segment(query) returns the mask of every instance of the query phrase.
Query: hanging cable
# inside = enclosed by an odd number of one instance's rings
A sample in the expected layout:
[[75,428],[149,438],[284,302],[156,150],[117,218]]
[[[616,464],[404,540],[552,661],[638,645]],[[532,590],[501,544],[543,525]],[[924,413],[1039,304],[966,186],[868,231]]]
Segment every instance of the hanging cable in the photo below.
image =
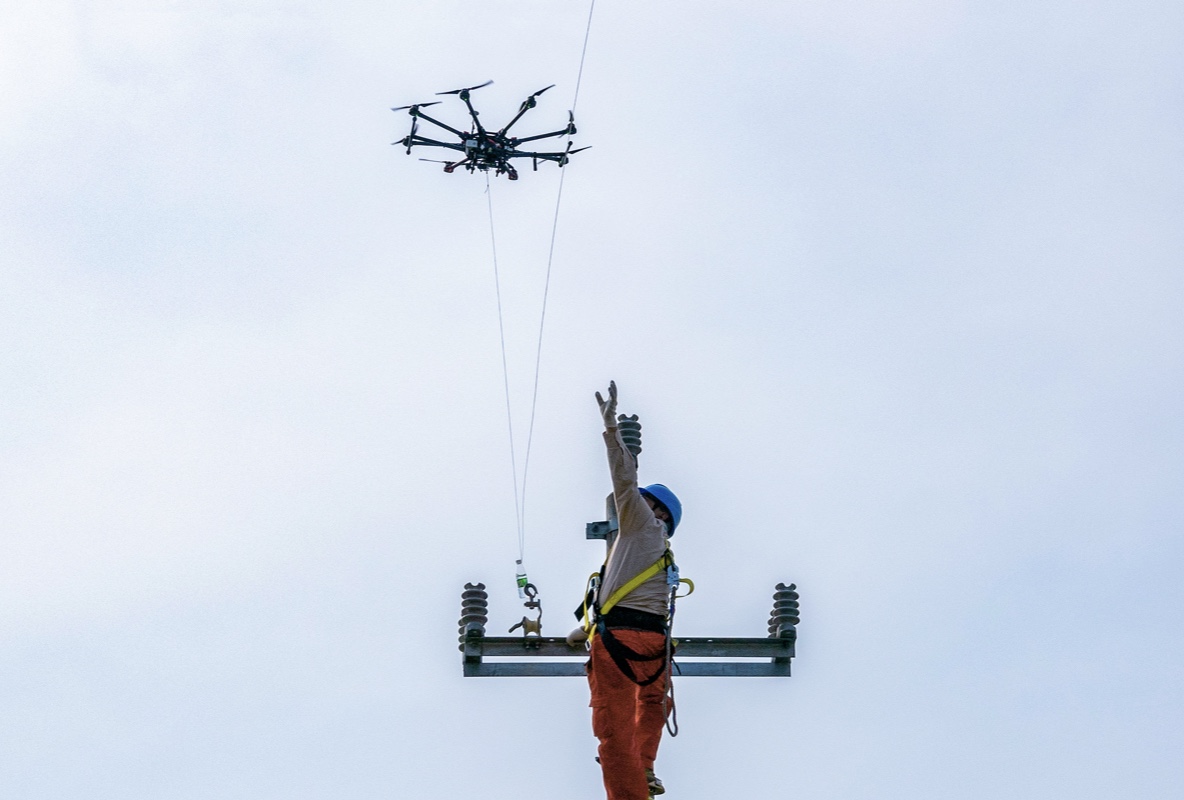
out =
[[523,517],[520,500],[516,457],[515,453],[506,347],[504,327],[504,319],[500,288],[500,277],[498,263],[491,188],[488,172],[485,172],[486,191],[490,230],[493,267],[498,316],[500,342],[509,444],[511,468],[513,479],[516,520],[519,543],[519,563],[521,563],[524,539]]
[[580,63],[577,75],[576,87],[573,98],[572,110],[573,114],[578,101],[579,91],[591,28],[592,19],[595,7],[595,0],[592,0],[590,7],[582,49]]
[[[536,348],[536,355],[530,412],[521,491],[521,501],[515,504],[521,511],[519,546],[519,561],[524,558],[525,533],[524,528],[527,483],[536,414],[543,339],[550,282],[557,231],[566,170],[561,169],[549,246]],[[571,108],[573,116],[577,105],[595,6],[595,0],[591,0]],[[570,133],[567,138],[570,148]]]
[[[523,563],[525,555],[525,518],[527,481],[536,415],[543,339],[545,327],[547,304],[563,190],[565,171],[561,169],[551,231],[537,339],[529,421],[521,484],[519,483],[514,438],[512,407],[505,333],[504,314],[501,296],[491,184],[486,171],[486,191],[494,274],[506,410],[518,545],[517,573],[516,578],[520,596],[526,597],[527,587],[534,589],[528,582]],[[578,101],[595,4],[593,0],[590,4],[571,109],[573,115]],[[567,137],[567,150],[571,148],[571,133]],[[536,595],[530,594],[532,601]]]

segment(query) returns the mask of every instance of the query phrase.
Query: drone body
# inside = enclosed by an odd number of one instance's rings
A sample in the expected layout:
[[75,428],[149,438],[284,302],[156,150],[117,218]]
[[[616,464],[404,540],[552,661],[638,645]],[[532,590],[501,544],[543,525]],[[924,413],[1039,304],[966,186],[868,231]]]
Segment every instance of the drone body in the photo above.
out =
[[[561,167],[568,162],[570,155],[588,148],[572,149],[570,139],[565,150],[558,152],[523,151],[517,148],[523,143],[549,138],[575,135],[574,114],[569,111],[569,124],[563,129],[535,136],[519,137],[508,136],[508,132],[528,110],[537,106],[537,97],[553,86],[549,86],[534,93],[522,103],[517,114],[500,130],[492,132],[485,129],[470,101],[470,91],[490,85],[492,80],[478,86],[438,93],[442,95],[455,94],[465,103],[473,124],[472,131],[461,131],[426,115],[419,109],[442,101],[393,108],[393,111],[407,110],[412,119],[410,135],[393,144],[405,146],[408,156],[414,146],[439,147],[459,152],[463,156],[455,161],[443,161],[445,173],[452,173],[460,166],[471,172],[493,170],[496,175],[506,174],[510,180],[517,180],[518,173],[510,161],[515,158],[530,158],[536,171],[539,161],[553,161]],[[459,142],[444,142],[418,135],[418,122],[420,118],[458,136]]]

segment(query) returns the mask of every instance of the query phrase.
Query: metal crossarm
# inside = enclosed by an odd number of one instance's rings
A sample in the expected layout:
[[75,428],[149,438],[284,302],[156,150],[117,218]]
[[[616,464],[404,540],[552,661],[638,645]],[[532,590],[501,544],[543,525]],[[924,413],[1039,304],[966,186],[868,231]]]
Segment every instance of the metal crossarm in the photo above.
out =
[[[466,632],[462,644],[464,675],[470,677],[585,676],[584,664],[587,654],[583,647],[571,648],[562,637],[485,637],[475,625]],[[674,676],[713,677],[789,677],[790,663],[795,653],[796,631],[784,630],[779,638],[677,637]],[[733,659],[737,658],[763,659],[759,661],[689,661],[685,659]],[[515,660],[487,661],[492,657]]]
[[[795,652],[798,625],[800,621],[799,596],[795,584],[778,583],[774,589],[772,610],[767,623],[767,637],[688,637],[675,634],[674,676],[705,677],[789,677]],[[465,677],[540,677],[585,676],[586,648],[569,646],[564,638],[527,635],[516,637],[485,635],[488,618],[488,593],[483,583],[467,583],[461,596],[461,616],[458,623],[460,650],[463,654],[463,673]],[[587,539],[603,539],[610,548],[619,528],[613,496],[609,495],[606,501],[606,520],[586,524]]]

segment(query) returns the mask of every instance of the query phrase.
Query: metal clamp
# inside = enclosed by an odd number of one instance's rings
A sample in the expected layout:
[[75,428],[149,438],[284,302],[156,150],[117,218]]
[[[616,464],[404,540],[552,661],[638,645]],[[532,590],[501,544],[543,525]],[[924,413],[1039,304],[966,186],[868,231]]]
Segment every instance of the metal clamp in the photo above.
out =
[[538,589],[531,583],[527,583],[523,589],[529,599],[523,605],[528,609],[537,611],[537,615],[534,619],[524,616],[521,621],[510,627],[508,632],[512,633],[519,628],[522,628],[524,638],[531,636],[541,636],[542,605],[538,597]]

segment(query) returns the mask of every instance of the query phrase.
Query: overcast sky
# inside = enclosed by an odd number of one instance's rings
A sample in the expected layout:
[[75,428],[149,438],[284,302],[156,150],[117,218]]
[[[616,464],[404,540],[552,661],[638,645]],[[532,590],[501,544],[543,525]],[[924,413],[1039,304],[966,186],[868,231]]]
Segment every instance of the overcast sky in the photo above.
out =
[[[683,635],[762,635],[775,582],[798,582],[803,613],[792,679],[677,679],[682,735],[664,743],[657,768],[672,798],[781,797],[845,800],[1178,798],[1184,784],[1180,620],[1184,612],[1184,397],[1184,6],[1174,2],[860,0],[648,3],[597,2],[576,111],[580,152],[566,170],[551,277],[525,515],[526,565],[544,600],[544,633],[561,636],[602,547],[582,537],[609,488],[594,392],[617,380],[622,411],[642,416],[641,480],[668,483],[685,503],[676,551],[699,590],[678,609]],[[556,83],[517,128],[524,135],[562,128],[572,107],[589,5],[581,0],[383,2],[8,2],[0,13],[0,795],[25,800],[288,800],[603,797],[581,679],[462,679],[455,630],[464,581],[491,586],[490,633],[502,633],[523,614],[512,580],[518,548],[488,208],[494,211],[519,483],[558,170],[550,163],[516,181],[443,171],[395,148],[410,120],[388,109],[494,78],[472,97],[488,125],[508,120],[528,93]],[[438,117],[460,126],[464,106],[445,97]]]

